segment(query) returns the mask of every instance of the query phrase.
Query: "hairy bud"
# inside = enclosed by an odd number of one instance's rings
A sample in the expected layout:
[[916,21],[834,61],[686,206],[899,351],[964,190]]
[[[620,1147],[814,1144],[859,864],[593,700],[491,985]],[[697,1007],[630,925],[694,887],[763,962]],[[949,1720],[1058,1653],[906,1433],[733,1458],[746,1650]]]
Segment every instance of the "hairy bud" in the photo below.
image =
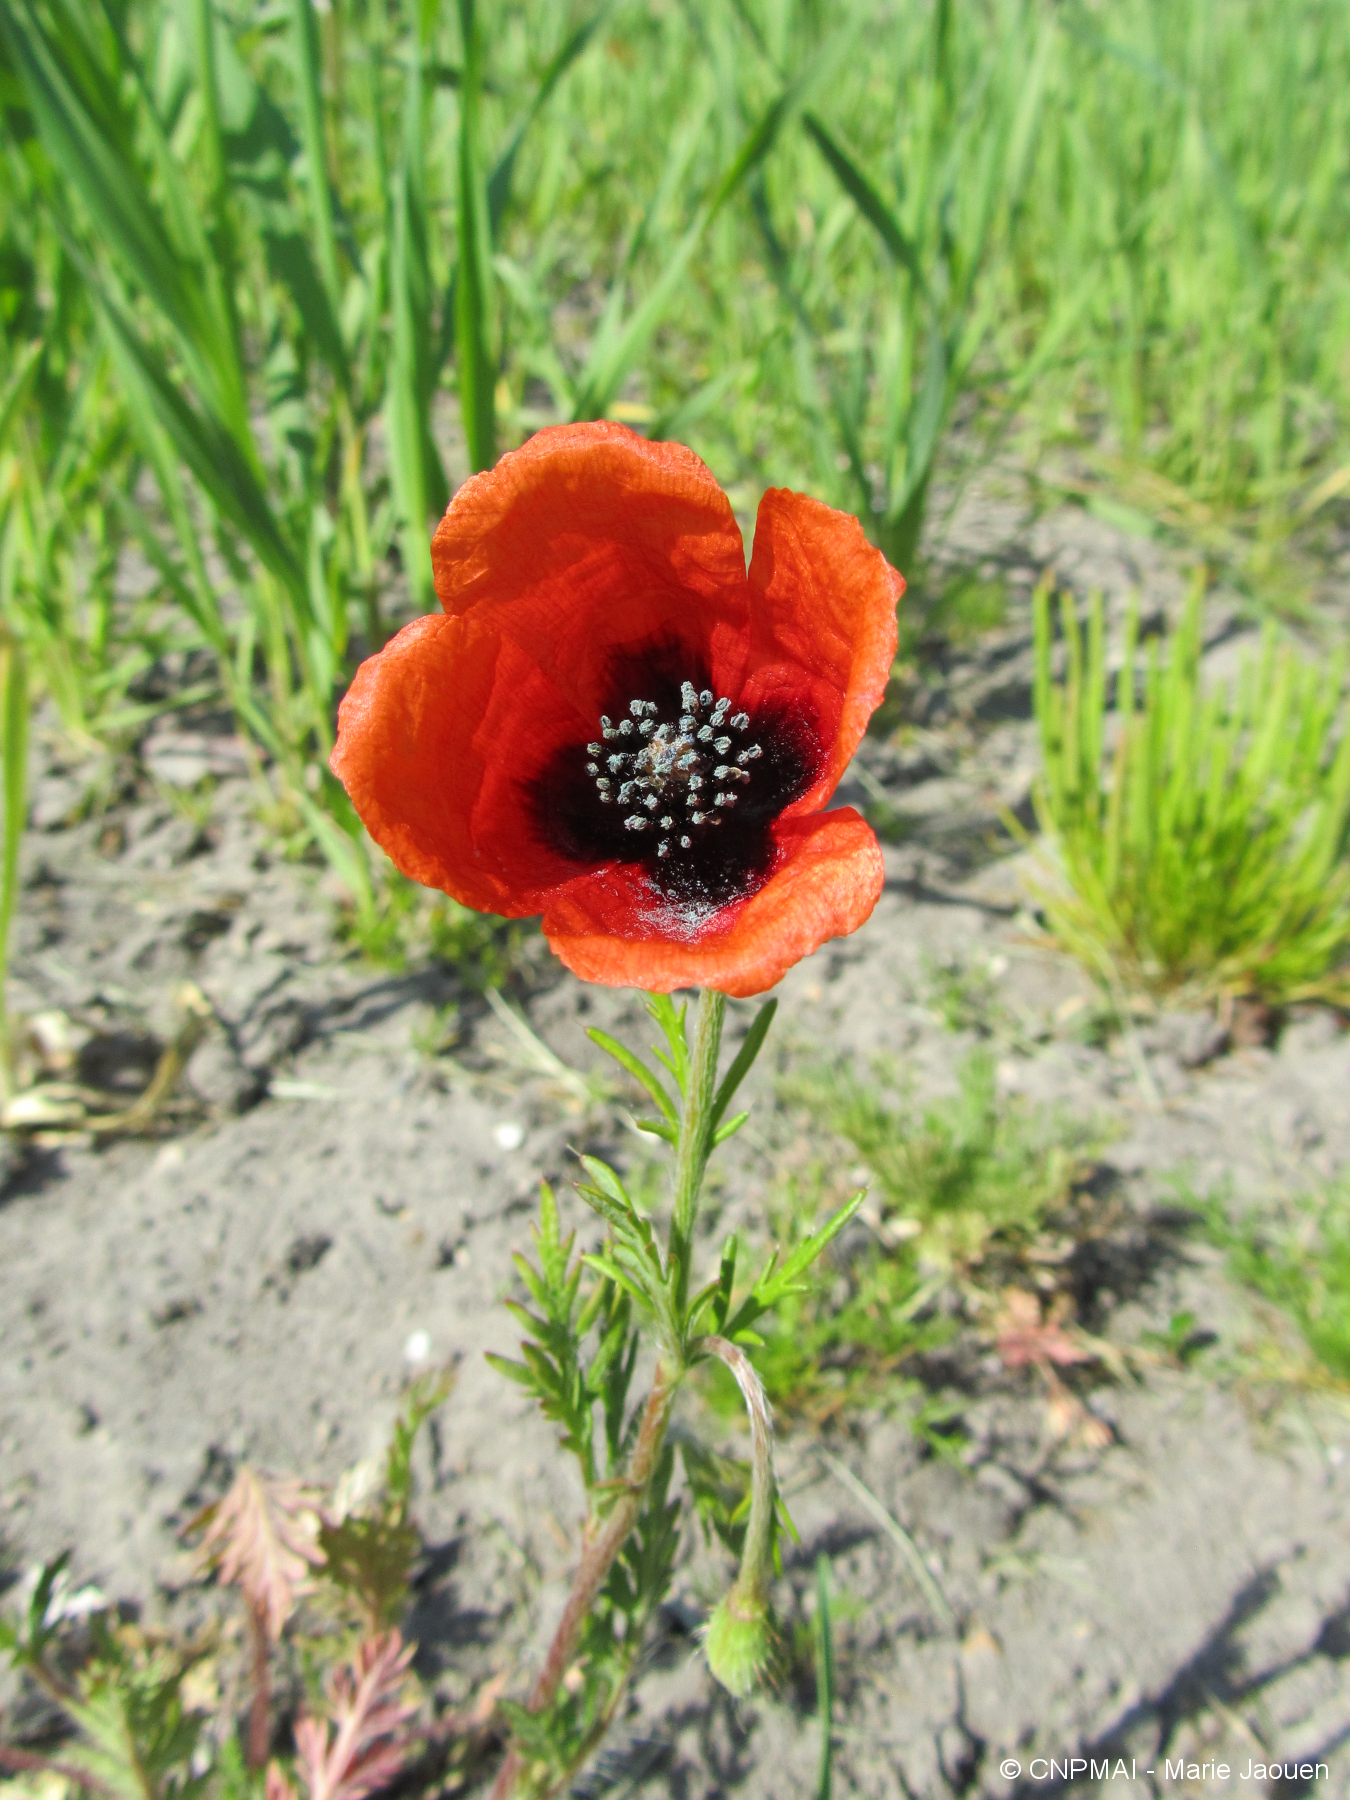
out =
[[778,1640],[767,1600],[760,1594],[744,1592],[739,1581],[714,1609],[707,1623],[704,1646],[710,1670],[721,1685],[738,1698],[746,1698],[771,1673],[778,1652]]

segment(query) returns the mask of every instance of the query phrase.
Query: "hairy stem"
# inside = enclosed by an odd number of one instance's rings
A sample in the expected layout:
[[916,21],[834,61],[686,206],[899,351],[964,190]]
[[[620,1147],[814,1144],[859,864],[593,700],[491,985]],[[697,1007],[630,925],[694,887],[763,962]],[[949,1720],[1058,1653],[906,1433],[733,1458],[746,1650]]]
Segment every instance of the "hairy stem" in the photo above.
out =
[[[623,1494],[601,1520],[589,1528],[581,1559],[567,1601],[530,1698],[530,1711],[541,1712],[553,1699],[574,1656],[585,1621],[619,1553],[636,1522],[659,1459],[682,1369],[664,1358],[658,1363],[625,1479]],[[510,1751],[492,1790],[491,1800],[508,1800],[524,1765],[516,1750]]]
[[742,1350],[721,1336],[705,1336],[691,1345],[691,1354],[708,1354],[721,1360],[734,1377],[745,1401],[750,1427],[752,1450],[751,1504],[741,1565],[736,1584],[741,1593],[758,1595],[767,1580],[772,1556],[774,1519],[777,1493],[773,1457],[772,1411],[760,1377]]
[[265,1614],[258,1609],[250,1607],[249,1617],[253,1672],[253,1695],[249,1717],[247,1762],[250,1769],[261,1770],[267,1762],[271,1742],[270,1719],[270,1647]]
[[[584,1623],[638,1518],[662,1451],[675,1395],[688,1363],[683,1349],[690,1255],[697,1207],[712,1141],[712,1112],[716,1095],[717,1069],[727,996],[705,989],[700,997],[676,1154],[675,1197],[668,1258],[677,1343],[663,1344],[619,1499],[588,1527],[581,1559],[569,1596],[530,1698],[529,1709],[537,1714],[549,1706],[576,1654]],[[491,1800],[511,1800],[524,1769],[523,1758],[511,1749],[492,1789]]]
[[716,1073],[726,1006],[726,994],[706,989],[700,995],[691,1063],[676,1156],[675,1197],[671,1229],[670,1254],[673,1276],[673,1303],[676,1319],[682,1318],[686,1307],[694,1222],[705,1170],[712,1145],[712,1109],[716,1093]]

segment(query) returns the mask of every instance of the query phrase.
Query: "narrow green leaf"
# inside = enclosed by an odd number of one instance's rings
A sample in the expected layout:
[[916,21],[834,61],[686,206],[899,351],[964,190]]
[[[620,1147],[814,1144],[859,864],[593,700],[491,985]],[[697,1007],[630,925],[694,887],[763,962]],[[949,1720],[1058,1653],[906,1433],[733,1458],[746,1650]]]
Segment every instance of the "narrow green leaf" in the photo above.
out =
[[714,189],[675,248],[656,281],[620,331],[594,345],[578,385],[573,417],[578,420],[605,416],[636,357],[640,354],[684,279],[685,272],[709,225],[771,150],[783,128],[799,110],[809,93],[836,65],[854,32],[839,31],[760,116]]
[[672,1145],[678,1142],[679,1128],[667,1121],[638,1119],[634,1121],[637,1129],[645,1133],[655,1136]]
[[34,339],[17,353],[8,384],[0,401],[0,449],[3,449],[11,426],[26,396],[31,378],[36,370],[43,350],[42,339]]
[[894,210],[888,205],[871,179],[828,130],[816,113],[805,113],[802,122],[841,185],[876,231],[892,258],[908,272],[921,291],[926,285],[916,249],[905,232]]
[[678,1124],[678,1112],[659,1079],[636,1054],[610,1035],[597,1028],[588,1028],[586,1035],[599,1047],[614,1059],[645,1089],[667,1121]]
[[329,180],[327,150],[323,121],[320,48],[313,0],[290,0],[307,183],[313,220],[318,264],[333,317],[337,318],[341,309],[341,285],[337,257],[333,197]]
[[[490,241],[496,241],[500,224],[510,200],[516,160],[525,137],[565,73],[583,52],[612,8],[612,0],[608,0],[573,31],[545,68],[525,113],[516,126],[488,181],[486,190]],[[459,86],[460,72],[454,71],[454,85]]]
[[0,1089],[8,1089],[8,1052],[5,1005],[10,935],[19,886],[19,860],[26,816],[29,711],[26,661],[20,644],[10,641],[0,646],[0,754],[3,758],[3,794],[4,798],[3,849],[0,858],[0,1059]]
[[731,1120],[725,1122],[713,1132],[711,1142],[713,1147],[719,1146],[738,1132],[751,1116],[747,1110],[733,1116]]
[[458,256],[455,281],[456,367],[462,421],[472,467],[476,472],[491,468],[496,459],[495,362],[492,346],[493,281],[489,211],[479,139],[483,49],[475,12],[475,0],[458,0],[464,58],[459,96],[458,199],[456,234]]
[[[775,997],[766,1002],[759,1010],[717,1091],[710,1113],[710,1125],[715,1131],[735,1093],[755,1062],[773,1021],[778,1002]],[[722,1140],[714,1135],[714,1143]]]

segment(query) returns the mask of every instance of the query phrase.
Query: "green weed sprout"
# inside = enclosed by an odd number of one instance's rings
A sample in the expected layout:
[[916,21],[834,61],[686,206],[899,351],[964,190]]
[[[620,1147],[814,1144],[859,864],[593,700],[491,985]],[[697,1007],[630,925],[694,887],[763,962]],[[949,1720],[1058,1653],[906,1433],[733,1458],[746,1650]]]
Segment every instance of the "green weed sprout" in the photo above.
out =
[[1312,1355],[1337,1384],[1350,1384],[1350,1189],[1343,1183],[1318,1194],[1307,1194],[1294,1199],[1273,1218],[1251,1215],[1233,1219],[1220,1199],[1210,1199],[1204,1210],[1210,1235],[1227,1250],[1232,1275],[1290,1316]]
[[1067,595],[1060,603],[1067,664],[1061,679],[1052,674],[1051,596],[1044,584],[1035,595],[1035,710],[1041,737],[1042,771],[1033,793],[1037,816],[1063,880],[1036,889],[1050,932],[1116,995],[1122,985],[1154,995],[1253,994],[1272,1004],[1310,997],[1350,1002],[1344,959],[1350,941],[1350,727],[1344,702],[1345,657],[1318,666],[1302,660],[1267,627],[1258,653],[1247,657],[1234,683],[1205,692],[1200,673],[1202,585],[1195,582],[1165,661],[1156,642],[1150,648],[1138,697],[1137,612],[1128,616],[1123,663],[1116,682],[1117,732],[1113,748],[1106,745],[1108,689],[1100,596],[1091,600],[1085,634]]

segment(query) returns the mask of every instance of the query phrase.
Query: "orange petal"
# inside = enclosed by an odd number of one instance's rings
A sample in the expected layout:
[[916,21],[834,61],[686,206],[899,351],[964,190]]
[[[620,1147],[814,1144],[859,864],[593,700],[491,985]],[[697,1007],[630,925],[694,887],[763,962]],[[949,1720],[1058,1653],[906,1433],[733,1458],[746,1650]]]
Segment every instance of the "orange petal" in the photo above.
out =
[[510,916],[540,913],[552,888],[576,878],[576,865],[539,841],[524,799],[529,752],[544,756],[561,730],[577,731],[578,724],[545,675],[513,644],[469,618],[431,614],[411,622],[380,653],[361,664],[339,710],[338,741],[330,762],[369,831],[402,872],[418,882],[441,889],[469,907]]
[[610,421],[544,429],[458,489],[432,540],[432,562],[437,593],[447,614],[472,616],[510,638],[549,673],[593,729],[595,718],[612,697],[604,685],[612,653],[673,640],[704,645],[722,689],[740,681],[749,613],[743,542],[727,499],[703,461],[682,445],[651,442]]
[[758,513],[749,580],[751,612],[750,668],[741,699],[753,712],[756,702],[781,692],[795,711],[810,711],[824,754],[821,772],[809,791],[788,808],[786,817],[810,812],[825,804],[839,781],[885,691],[897,648],[896,606],[905,589],[904,579],[867,540],[857,519],[808,497],[780,488],[765,492]]
[[829,939],[851,933],[869,918],[885,882],[881,849],[869,825],[850,807],[826,814],[786,820],[774,829],[784,859],[767,884],[749,899],[716,915],[702,930],[654,908],[639,872],[623,866],[578,879],[549,898],[542,926],[555,953],[579,978],[658,993],[703,985],[742,998],[772,988],[793,965]]

